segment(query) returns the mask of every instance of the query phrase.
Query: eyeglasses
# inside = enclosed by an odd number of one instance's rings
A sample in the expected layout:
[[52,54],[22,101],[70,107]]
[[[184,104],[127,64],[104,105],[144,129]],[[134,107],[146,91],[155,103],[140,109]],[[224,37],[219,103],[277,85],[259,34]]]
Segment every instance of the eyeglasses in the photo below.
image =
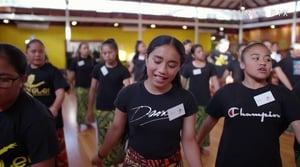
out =
[[16,77],[18,78],[0,78],[0,88],[9,88],[13,85],[14,81],[18,80],[20,77]]

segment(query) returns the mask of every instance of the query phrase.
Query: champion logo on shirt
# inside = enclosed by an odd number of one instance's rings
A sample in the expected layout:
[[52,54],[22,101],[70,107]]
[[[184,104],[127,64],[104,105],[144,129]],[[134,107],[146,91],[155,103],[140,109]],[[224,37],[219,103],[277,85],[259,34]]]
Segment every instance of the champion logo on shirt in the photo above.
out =
[[275,114],[271,111],[259,113],[247,113],[243,112],[243,108],[234,107],[230,107],[232,108],[229,108],[228,112],[228,116],[231,118],[238,117],[236,116],[245,117],[260,117],[261,122],[264,122],[265,118],[278,118],[282,117],[278,114]]

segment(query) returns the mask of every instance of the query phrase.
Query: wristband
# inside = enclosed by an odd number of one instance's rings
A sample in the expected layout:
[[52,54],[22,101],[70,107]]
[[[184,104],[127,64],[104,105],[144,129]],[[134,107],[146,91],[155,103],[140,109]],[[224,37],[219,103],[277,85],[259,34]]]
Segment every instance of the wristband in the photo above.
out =
[[100,150],[98,153],[98,158],[102,160],[105,158],[105,157],[100,154]]

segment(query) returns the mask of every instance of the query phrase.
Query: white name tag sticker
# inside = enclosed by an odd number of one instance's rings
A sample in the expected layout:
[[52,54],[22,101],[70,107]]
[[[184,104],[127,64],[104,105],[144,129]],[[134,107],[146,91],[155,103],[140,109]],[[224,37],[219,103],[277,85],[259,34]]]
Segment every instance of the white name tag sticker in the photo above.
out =
[[107,70],[106,66],[102,66],[101,69],[100,69],[104,77],[105,76],[108,74],[108,70]]
[[145,56],[138,56],[138,60],[145,60]]
[[185,111],[184,106],[182,103],[178,105],[167,110],[169,121],[171,121],[185,114]]
[[261,106],[268,103],[275,101],[275,99],[272,93],[270,92],[272,91],[267,91],[267,92],[254,96],[254,99],[257,105],[257,106]]
[[193,72],[194,75],[198,75],[202,73],[201,69],[194,69]]
[[86,63],[82,60],[80,62],[79,60],[77,64],[79,65],[77,66],[82,66]]

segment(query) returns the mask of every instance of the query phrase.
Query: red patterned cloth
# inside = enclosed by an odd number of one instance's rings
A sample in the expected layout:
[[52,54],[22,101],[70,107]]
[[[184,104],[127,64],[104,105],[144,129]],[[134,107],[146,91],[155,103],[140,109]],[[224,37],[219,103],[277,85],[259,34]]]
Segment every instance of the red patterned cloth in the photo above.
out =
[[128,151],[125,158],[124,163],[123,162],[124,167],[183,167],[183,163],[182,165],[180,150],[178,150],[175,154],[168,158],[162,159],[154,159],[156,160],[150,159],[146,159],[141,155],[135,151],[130,147],[129,147],[127,151]]
[[57,134],[59,143],[59,147],[60,151],[58,155],[56,157],[56,167],[68,167],[68,163],[67,152],[65,142],[64,133],[63,128],[59,128],[61,129],[57,129]]

